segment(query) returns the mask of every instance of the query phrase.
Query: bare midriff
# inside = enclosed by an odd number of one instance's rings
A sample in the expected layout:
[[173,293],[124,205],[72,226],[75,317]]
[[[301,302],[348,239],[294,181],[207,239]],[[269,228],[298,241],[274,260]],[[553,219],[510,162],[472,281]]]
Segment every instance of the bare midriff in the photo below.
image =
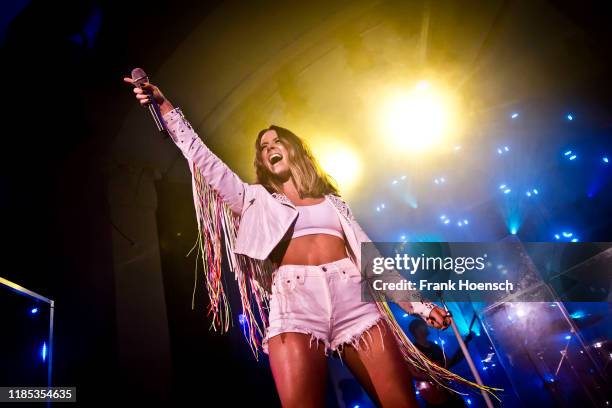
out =
[[331,262],[348,257],[345,242],[342,238],[328,234],[310,234],[291,239],[279,265],[291,264],[304,265],[318,265]]

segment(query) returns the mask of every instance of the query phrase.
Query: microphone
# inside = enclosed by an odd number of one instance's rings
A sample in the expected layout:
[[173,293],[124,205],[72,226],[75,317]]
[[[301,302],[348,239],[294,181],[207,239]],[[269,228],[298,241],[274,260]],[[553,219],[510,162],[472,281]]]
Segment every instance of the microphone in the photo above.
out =
[[[167,138],[169,135],[168,131],[164,122],[158,105],[150,91],[146,90],[144,91],[150,96],[151,102],[148,106],[148,109],[159,131],[164,133],[164,138]],[[134,68],[131,73],[131,77],[134,82],[133,83],[134,87],[139,87],[143,84],[149,81],[148,76],[142,68]]]

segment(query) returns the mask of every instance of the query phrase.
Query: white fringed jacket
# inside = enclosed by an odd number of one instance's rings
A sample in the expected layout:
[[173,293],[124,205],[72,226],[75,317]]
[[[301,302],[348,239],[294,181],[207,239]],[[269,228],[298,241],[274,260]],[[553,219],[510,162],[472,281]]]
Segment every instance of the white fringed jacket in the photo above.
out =
[[[206,183],[215,190],[235,215],[240,218],[235,244],[231,251],[236,254],[241,254],[257,260],[266,260],[273,250],[286,234],[299,214],[293,203],[283,194],[270,192],[260,184],[248,184],[243,181],[220,159],[205,145],[181,112],[179,107],[163,115],[171,137],[187,159],[198,167]],[[326,194],[325,199],[331,202],[339,217],[352,260],[361,272],[361,242],[372,242],[355,219],[347,203],[336,195]],[[427,317],[432,308],[426,303],[413,301],[413,312]]]
[[[249,184],[244,182],[204,144],[182,113],[181,109],[177,107],[163,116],[170,136],[188,161],[192,175],[192,184],[198,229],[198,249],[201,256],[213,320],[213,327],[227,332],[232,318],[221,277],[222,240],[225,244],[225,253],[238,285],[242,304],[241,326],[257,359],[263,333],[262,326],[267,326],[269,283],[273,270],[269,255],[286,234],[298,215],[297,209],[285,195],[278,193],[270,193],[260,184]],[[395,336],[405,359],[417,368],[427,372],[433,380],[441,384],[454,380],[491,393],[491,387],[480,386],[432,363],[416,348],[401,329],[383,296],[373,293],[377,305]],[[347,203],[337,196],[328,193],[324,198],[331,202],[338,213],[351,258],[361,272],[361,242],[372,242],[355,219]],[[423,317],[427,317],[435,305],[422,300],[413,302],[403,302],[402,306]],[[253,299],[257,305],[256,310],[252,305]],[[255,311],[260,315],[258,320]]]

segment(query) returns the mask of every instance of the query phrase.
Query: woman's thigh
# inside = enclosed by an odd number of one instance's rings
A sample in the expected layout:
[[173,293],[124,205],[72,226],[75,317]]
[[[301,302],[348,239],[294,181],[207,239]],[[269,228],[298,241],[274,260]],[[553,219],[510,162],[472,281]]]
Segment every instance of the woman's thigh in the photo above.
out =
[[327,369],[327,357],[325,353],[325,347],[318,347],[311,343],[311,336],[303,333],[286,332],[271,337],[268,344],[270,364],[278,393],[283,407],[324,407]]
[[347,344],[342,350],[342,358],[347,364],[349,368],[371,397],[379,405],[385,407],[418,407],[414,386],[408,364],[403,358],[395,337],[385,321],[381,320],[378,324],[381,330],[375,325],[363,333],[363,342],[367,338],[368,346],[356,348]]

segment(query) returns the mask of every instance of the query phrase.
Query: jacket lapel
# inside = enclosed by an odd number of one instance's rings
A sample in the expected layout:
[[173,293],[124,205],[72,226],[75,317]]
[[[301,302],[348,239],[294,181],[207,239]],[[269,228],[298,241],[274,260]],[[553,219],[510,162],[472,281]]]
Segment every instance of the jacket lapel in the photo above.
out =
[[355,264],[361,272],[361,247],[353,229],[352,224],[347,215],[345,205],[335,196],[331,194],[327,194],[325,198],[332,203],[335,210],[339,218],[345,235],[347,239],[347,243]]
[[294,205],[288,198],[286,195],[279,193],[274,192],[270,194],[278,201],[284,204],[289,206],[294,209],[297,210]]

